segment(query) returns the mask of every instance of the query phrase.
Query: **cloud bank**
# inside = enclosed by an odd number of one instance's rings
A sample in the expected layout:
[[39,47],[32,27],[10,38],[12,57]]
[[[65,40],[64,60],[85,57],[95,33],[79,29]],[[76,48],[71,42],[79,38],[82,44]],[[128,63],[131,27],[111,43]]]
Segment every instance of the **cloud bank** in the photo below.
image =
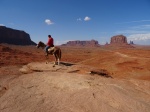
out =
[[133,34],[128,36],[128,40],[129,39],[133,41],[138,40],[150,40],[150,33],[146,34]]
[[128,38],[128,41],[132,41],[136,44],[143,45],[150,45],[150,33],[146,33],[148,34],[134,34],[130,35],[126,38]]

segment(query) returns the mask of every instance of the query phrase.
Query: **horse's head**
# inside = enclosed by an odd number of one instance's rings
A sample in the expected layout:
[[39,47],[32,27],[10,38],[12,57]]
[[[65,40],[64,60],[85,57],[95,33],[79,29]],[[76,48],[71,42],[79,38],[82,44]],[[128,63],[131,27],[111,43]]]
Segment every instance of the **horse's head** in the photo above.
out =
[[45,47],[45,44],[42,42],[40,40],[36,47],[38,48],[41,47]]
[[40,40],[36,46],[38,49],[40,46],[40,42],[41,42]]

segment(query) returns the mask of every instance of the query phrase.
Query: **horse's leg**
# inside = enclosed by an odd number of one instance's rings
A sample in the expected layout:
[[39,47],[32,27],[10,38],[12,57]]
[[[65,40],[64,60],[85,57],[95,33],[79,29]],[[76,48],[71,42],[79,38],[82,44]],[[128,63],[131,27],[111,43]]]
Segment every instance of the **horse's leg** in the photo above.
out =
[[59,56],[59,52],[56,52],[56,60],[58,66],[60,63]]
[[57,58],[56,53],[54,53],[55,59],[53,66],[54,68],[57,62]]
[[59,49],[57,54],[58,58],[57,61],[58,59],[58,66],[60,64],[61,56],[61,50]]
[[59,66],[60,63],[59,56],[57,54],[57,62]]
[[46,59],[46,64],[48,64],[48,55],[45,55]]
[[60,63],[59,54],[60,56],[59,52],[60,53],[58,49],[55,53],[55,61],[57,64],[58,66]]

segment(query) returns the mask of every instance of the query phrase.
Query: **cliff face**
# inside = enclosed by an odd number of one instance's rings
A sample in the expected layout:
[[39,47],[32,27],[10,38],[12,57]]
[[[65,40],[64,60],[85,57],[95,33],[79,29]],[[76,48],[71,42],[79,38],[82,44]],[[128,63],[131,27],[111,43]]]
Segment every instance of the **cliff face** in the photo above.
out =
[[6,26],[0,26],[0,43],[5,43],[17,45],[36,45],[36,43],[35,43],[30,39],[30,35],[27,33],[23,31],[13,29],[5,27]]
[[118,35],[111,37],[110,44],[107,44],[109,43],[105,44],[106,47],[110,47],[119,48],[117,47],[124,48],[133,48],[135,47],[131,45],[133,44],[128,44],[126,36],[122,35]]
[[110,44],[129,44],[127,42],[127,38],[125,36],[121,35],[117,35],[112,37],[111,38]]
[[98,42],[99,41],[94,40],[88,41],[81,41],[77,40],[75,41],[70,41],[65,44],[62,45],[65,46],[80,46],[93,47],[100,46]]

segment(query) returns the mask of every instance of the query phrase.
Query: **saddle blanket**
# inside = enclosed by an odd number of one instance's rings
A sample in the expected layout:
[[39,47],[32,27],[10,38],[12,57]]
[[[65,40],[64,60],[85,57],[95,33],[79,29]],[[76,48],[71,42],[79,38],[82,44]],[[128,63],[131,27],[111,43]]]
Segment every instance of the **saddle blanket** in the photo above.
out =
[[50,47],[48,50],[49,52],[54,50],[55,47]]

